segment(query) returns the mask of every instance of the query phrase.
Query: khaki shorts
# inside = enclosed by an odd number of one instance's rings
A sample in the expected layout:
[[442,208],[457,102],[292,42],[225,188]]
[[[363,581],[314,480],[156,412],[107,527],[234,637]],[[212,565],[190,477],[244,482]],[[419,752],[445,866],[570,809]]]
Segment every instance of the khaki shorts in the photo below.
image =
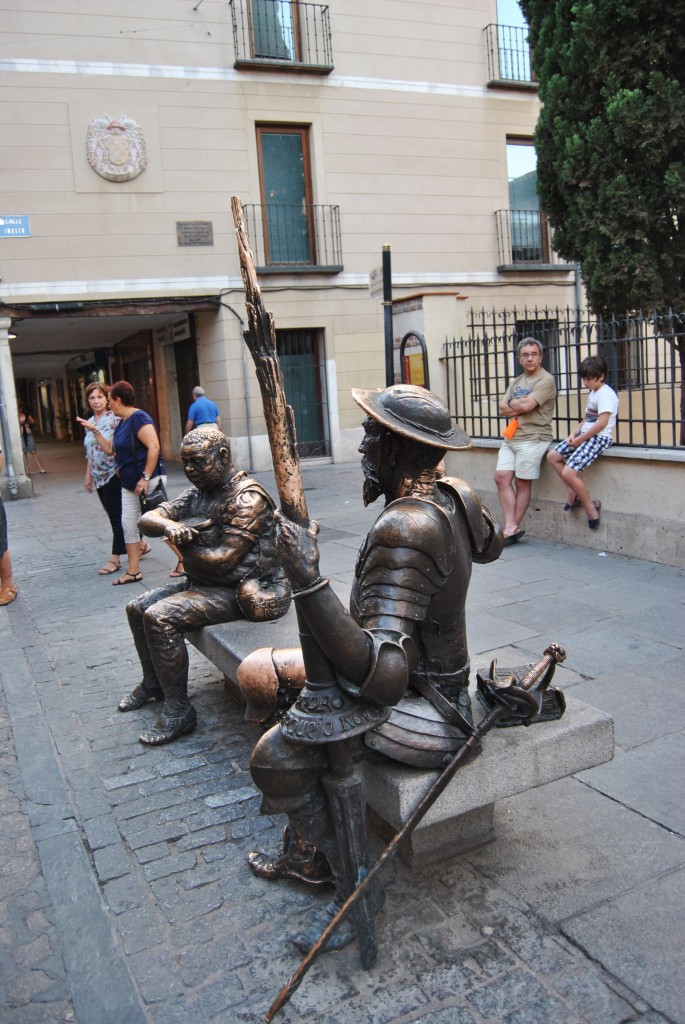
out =
[[496,471],[513,471],[516,478],[524,480],[539,479],[541,463],[552,443],[552,440],[538,441],[527,440],[519,441],[515,438],[510,441],[505,439],[502,443],[498,456]]

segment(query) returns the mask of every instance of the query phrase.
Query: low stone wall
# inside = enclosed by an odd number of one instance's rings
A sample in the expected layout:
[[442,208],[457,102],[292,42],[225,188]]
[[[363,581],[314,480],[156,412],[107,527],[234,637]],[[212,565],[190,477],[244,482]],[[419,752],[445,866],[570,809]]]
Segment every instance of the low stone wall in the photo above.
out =
[[[523,526],[529,536],[640,558],[685,569],[685,451],[638,449],[615,446],[601,456],[583,475],[593,499],[602,501],[602,522],[598,530],[590,531],[582,509],[564,513],[565,489],[558,477],[544,461],[539,481],[534,482],[531,505]],[[501,514],[494,477],[499,442],[475,440],[472,450],[447,454],[446,469],[448,474],[462,477],[478,490],[483,501],[498,519]]]

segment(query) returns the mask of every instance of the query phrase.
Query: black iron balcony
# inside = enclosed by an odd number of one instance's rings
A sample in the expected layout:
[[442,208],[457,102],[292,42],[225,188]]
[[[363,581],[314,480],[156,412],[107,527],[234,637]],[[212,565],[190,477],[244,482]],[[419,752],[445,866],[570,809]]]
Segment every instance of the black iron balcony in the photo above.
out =
[[294,0],[230,0],[235,50],[234,68],[258,68],[279,71],[287,70],[328,75],[333,69],[333,60],[328,6],[304,3]]
[[488,69],[488,85],[505,85],[523,88],[537,88],[537,83],[532,68],[527,28],[490,24],[485,29]]
[[498,270],[520,269],[525,266],[530,266],[536,269],[547,268],[561,269],[566,268],[571,269],[572,265],[567,264],[554,252],[552,234],[546,214],[539,210],[523,210],[517,209],[495,211],[498,248]]
[[245,222],[251,246],[258,270],[272,272],[305,272],[335,273],[343,271],[339,206],[303,204],[244,205]]

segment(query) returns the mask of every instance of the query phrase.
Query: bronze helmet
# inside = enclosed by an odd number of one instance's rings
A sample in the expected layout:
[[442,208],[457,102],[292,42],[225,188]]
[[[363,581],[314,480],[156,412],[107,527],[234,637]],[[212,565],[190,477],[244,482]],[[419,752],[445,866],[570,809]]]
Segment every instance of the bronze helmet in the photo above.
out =
[[449,409],[439,397],[421,386],[409,384],[397,384],[384,389],[352,389],[352,395],[355,401],[367,414],[391,431],[414,441],[447,450],[462,450],[471,447],[471,440],[464,430],[452,422]]

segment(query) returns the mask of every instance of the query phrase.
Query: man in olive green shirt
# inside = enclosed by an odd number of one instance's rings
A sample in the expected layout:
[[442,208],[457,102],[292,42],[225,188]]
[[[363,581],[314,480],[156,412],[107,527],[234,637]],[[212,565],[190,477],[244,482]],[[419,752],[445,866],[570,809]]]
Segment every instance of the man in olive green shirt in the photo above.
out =
[[556,387],[553,376],[542,368],[543,346],[536,338],[528,337],[521,340],[517,348],[517,357],[525,372],[512,381],[499,405],[499,415],[517,421],[517,425],[510,423],[511,431],[503,440],[499,453],[495,475],[495,481],[504,518],[503,530],[505,546],[517,543],[524,535],[521,524],[530,504],[533,480],[539,478],[541,463],[553,439],[552,422],[556,397]]

